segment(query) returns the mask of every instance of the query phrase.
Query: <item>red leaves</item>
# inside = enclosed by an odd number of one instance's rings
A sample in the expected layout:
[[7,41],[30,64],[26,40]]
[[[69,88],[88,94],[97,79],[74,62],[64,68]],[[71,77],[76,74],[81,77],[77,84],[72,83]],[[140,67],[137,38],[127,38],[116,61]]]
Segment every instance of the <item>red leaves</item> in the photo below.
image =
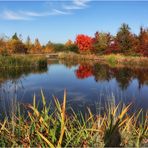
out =
[[139,45],[137,51],[144,56],[148,56],[148,30],[143,28],[140,29],[139,40]]
[[87,51],[92,50],[93,38],[86,35],[80,34],[82,35],[78,35],[76,38],[76,42],[75,42],[78,47],[80,51]]
[[77,78],[82,79],[88,78],[89,77],[93,75],[93,70],[92,66],[85,64],[83,64],[79,66],[75,73],[76,73]]
[[105,53],[107,54],[116,53],[120,53],[121,51],[121,50],[118,43],[116,43],[118,42],[114,40],[113,42],[112,40],[112,42],[106,50]]

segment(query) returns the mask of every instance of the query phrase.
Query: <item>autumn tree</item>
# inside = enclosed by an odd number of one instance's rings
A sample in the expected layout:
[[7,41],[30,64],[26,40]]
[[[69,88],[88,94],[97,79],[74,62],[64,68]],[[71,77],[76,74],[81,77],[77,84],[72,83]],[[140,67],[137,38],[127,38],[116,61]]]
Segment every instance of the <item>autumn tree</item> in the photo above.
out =
[[76,40],[75,42],[80,52],[82,51],[85,52],[89,52],[93,50],[93,38],[86,35],[80,34],[81,35],[77,35]]
[[1,37],[0,40],[0,54],[5,55],[9,54],[8,53],[6,46],[7,42],[5,38],[6,37]]
[[110,43],[104,53],[107,54],[111,54],[112,53],[117,54],[115,53],[120,53],[121,51],[119,44],[116,38],[114,37],[112,37],[112,41],[111,39]]
[[78,52],[78,47],[77,46],[73,41],[69,40],[65,43],[65,51],[66,51],[70,52],[68,51],[74,52]]
[[96,52],[102,52],[102,53],[109,47],[111,40],[111,35],[109,33],[105,33],[101,32],[102,33],[96,32],[95,35],[94,40],[93,47]]
[[48,41],[48,42],[44,48],[43,51],[45,53],[53,52],[54,51],[54,47],[52,42],[50,41]]
[[141,53],[142,55],[147,56],[148,56],[148,29],[144,29],[143,27],[140,28],[139,41],[139,45],[137,51]]
[[34,44],[32,48],[32,51],[30,52],[35,53],[41,53],[42,51],[42,47],[38,39],[39,38],[36,38]]
[[65,46],[69,46],[73,45],[73,42],[69,39],[65,44]]
[[25,45],[22,41],[17,35],[17,33],[15,33],[12,37],[12,38],[8,40],[6,47],[8,49],[9,53],[27,53],[27,49]]
[[29,36],[28,36],[25,43],[26,47],[28,52],[30,52],[33,45]]
[[117,33],[116,38],[121,50],[121,52],[125,53],[130,51],[131,49],[132,51],[133,44],[133,40],[134,38],[131,32],[130,31],[130,27],[126,24],[125,23],[120,26],[122,27],[120,27],[118,32]]

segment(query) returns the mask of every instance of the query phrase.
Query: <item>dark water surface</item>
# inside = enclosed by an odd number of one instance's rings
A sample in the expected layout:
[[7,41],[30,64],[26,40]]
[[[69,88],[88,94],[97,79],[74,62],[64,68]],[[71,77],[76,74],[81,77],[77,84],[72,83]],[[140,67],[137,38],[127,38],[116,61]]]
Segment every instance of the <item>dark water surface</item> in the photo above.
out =
[[142,107],[145,111],[148,109],[148,68],[136,67],[128,67],[122,66],[114,67],[102,64],[94,63],[72,63],[61,61],[49,61],[48,68],[46,69],[35,70],[31,69],[19,70],[1,70],[0,77],[0,110],[1,114],[4,114],[14,110],[16,102],[25,103],[32,103],[34,92],[36,95],[37,100],[41,100],[40,90],[43,90],[47,101],[52,101],[52,94],[58,97],[60,101],[62,101],[63,93],[65,87],[67,90],[67,103],[71,106],[76,110],[85,111],[86,107],[90,107],[93,112],[97,112],[100,107],[104,107],[106,102],[111,101],[115,101],[117,104],[121,101],[126,104],[133,102],[133,112]]

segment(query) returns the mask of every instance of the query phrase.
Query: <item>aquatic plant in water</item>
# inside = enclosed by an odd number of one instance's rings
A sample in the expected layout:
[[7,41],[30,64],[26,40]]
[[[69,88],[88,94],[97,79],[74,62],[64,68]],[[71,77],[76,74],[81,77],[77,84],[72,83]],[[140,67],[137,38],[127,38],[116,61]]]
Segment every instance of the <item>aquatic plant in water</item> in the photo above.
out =
[[24,105],[25,112],[27,112],[27,117],[21,112],[22,108],[18,105],[16,114],[12,114],[12,118],[8,119],[7,118],[0,122],[0,147],[9,146],[22,146],[27,147],[31,146],[44,147],[88,147],[86,146],[95,147],[106,147],[131,146],[133,147],[148,146],[148,140],[147,142],[148,134],[148,119],[146,114],[144,119],[140,121],[140,117],[142,110],[129,116],[128,112],[131,108],[131,104],[125,106],[121,104],[116,105],[112,103],[107,104],[106,111],[102,114],[93,115],[89,107],[86,117],[82,113],[76,114],[71,107],[71,115],[66,113],[70,111],[66,107],[66,102],[67,98],[66,95],[66,91],[64,91],[63,103],[61,105],[58,99],[54,95],[54,106],[51,105],[51,103],[46,103],[46,100],[42,91],[41,90],[42,102],[42,108],[40,112],[34,95],[33,101],[33,105],[30,104]]

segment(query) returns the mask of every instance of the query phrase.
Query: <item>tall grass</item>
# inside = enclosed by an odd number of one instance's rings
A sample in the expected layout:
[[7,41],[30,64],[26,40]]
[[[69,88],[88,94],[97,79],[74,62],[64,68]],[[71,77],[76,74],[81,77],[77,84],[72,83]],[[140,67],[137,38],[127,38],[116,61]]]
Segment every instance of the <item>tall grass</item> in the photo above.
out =
[[43,57],[31,56],[24,56],[16,55],[18,56],[13,55],[11,56],[0,56],[0,68],[13,68],[28,67],[36,67],[47,66],[47,59]]
[[103,115],[93,115],[89,107],[86,117],[82,113],[76,114],[72,108],[71,111],[71,115],[67,114],[66,101],[66,90],[64,93],[63,101],[62,105],[54,95],[54,109],[51,104],[46,103],[46,100],[42,91],[41,90],[42,102],[42,109],[39,111],[35,95],[33,101],[33,105],[24,105],[27,113],[27,117],[22,114],[20,105],[18,104],[17,113],[12,115],[11,119],[6,119],[0,122],[0,147],[8,146],[12,146],[17,147],[17,146],[32,147],[78,147],[101,147],[126,146],[124,147],[130,146],[135,147],[148,146],[148,120],[147,116],[142,120],[139,119],[142,112],[141,110],[133,115],[129,115],[128,112],[132,105],[123,106],[122,104],[115,105],[111,103],[107,104],[106,111]]

